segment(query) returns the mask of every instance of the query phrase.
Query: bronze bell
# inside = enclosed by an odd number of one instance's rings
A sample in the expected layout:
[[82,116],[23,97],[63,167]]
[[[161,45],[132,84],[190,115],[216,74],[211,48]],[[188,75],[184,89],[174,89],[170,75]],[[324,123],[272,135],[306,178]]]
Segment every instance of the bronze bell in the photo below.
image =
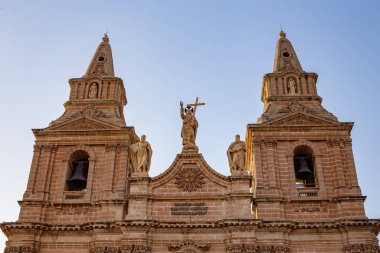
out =
[[88,161],[74,161],[73,164],[74,169],[71,177],[68,181],[68,187],[70,191],[78,191],[82,190],[86,188],[87,179]]
[[296,176],[298,179],[305,180],[309,178],[313,175],[313,173],[311,169],[309,168],[309,164],[308,162],[309,158],[305,156],[298,156],[300,157],[295,157],[295,159],[297,162],[297,167],[298,169],[296,173]]

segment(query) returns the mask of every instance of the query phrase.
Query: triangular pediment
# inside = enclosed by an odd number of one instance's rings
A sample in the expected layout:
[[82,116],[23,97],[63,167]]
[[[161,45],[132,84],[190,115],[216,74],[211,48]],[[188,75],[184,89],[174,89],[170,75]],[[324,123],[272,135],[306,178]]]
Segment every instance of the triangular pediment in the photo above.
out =
[[153,178],[152,179],[152,188],[160,187],[164,185],[169,182],[173,182],[177,188],[184,192],[194,193],[201,192],[207,187],[207,182],[218,185],[221,187],[227,187],[229,181],[228,177],[220,174],[210,167],[206,162],[201,154],[189,155],[185,155],[179,154],[176,158],[170,167],[163,173]]
[[301,112],[297,112],[290,114],[274,119],[268,121],[260,125],[273,126],[334,126],[339,125],[339,122],[333,121],[329,119],[324,118],[307,113]]
[[81,117],[66,121],[49,127],[44,130],[53,131],[82,131],[101,130],[107,130],[120,129],[120,127],[114,125],[109,123],[92,118],[88,118],[84,116],[81,116]]

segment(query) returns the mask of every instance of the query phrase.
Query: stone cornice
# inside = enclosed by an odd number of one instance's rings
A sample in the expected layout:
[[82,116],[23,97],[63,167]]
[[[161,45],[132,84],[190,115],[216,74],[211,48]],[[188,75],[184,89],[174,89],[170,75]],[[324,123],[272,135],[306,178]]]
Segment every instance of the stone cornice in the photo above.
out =
[[306,222],[284,221],[265,221],[257,219],[231,219],[229,220],[205,221],[196,221],[192,222],[184,221],[168,221],[146,220],[129,220],[121,221],[99,222],[76,224],[58,224],[48,223],[26,222],[9,222],[0,224],[1,228],[5,234],[9,234],[19,230],[48,231],[86,231],[101,230],[106,233],[110,232],[114,233],[117,230],[133,230],[164,229],[182,229],[186,228],[193,229],[219,229],[223,228],[227,229],[231,228],[255,231],[286,232],[297,232],[297,230],[314,229],[318,229],[326,232],[340,230],[370,230],[376,233],[380,232],[380,219],[346,220],[337,220],[329,222]]

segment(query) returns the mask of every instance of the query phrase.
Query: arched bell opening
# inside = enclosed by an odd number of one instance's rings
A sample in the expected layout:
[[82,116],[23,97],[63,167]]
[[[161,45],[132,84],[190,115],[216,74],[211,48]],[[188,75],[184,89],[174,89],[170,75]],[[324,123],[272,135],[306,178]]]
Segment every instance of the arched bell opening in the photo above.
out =
[[313,150],[309,147],[304,145],[302,146],[295,147],[293,159],[294,165],[294,169],[296,181],[296,187],[298,188],[315,187],[316,185],[314,165],[314,159]]
[[86,189],[87,183],[89,163],[89,154],[86,152],[82,150],[78,150],[71,154],[68,164],[69,169],[68,178],[66,182],[66,190],[69,191],[82,191]]

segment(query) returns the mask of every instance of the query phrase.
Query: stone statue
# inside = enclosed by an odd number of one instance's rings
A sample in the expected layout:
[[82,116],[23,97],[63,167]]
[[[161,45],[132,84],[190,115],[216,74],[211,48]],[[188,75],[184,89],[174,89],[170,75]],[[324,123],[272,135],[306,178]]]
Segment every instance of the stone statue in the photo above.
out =
[[297,94],[297,85],[293,77],[291,77],[290,79],[289,77],[288,84],[288,92],[291,94]]
[[191,106],[187,106],[184,110],[183,103],[181,100],[180,104],[181,108],[180,109],[181,118],[183,119],[183,125],[181,130],[182,144],[185,146],[195,146],[195,141],[197,132],[198,124],[198,123],[195,117],[194,110]]
[[227,154],[230,168],[231,172],[231,175],[237,175],[244,174],[247,172],[246,163],[246,145],[244,141],[240,141],[240,135],[236,135],[235,138],[235,142],[231,143],[227,151]]
[[133,174],[138,174],[142,175],[147,176],[149,171],[150,165],[151,164],[152,150],[150,145],[146,140],[146,136],[142,134],[141,139],[141,140],[130,146],[130,155],[132,163],[133,171],[132,175]]
[[93,99],[97,98],[98,88],[96,83],[92,83],[89,90],[89,95],[87,96],[91,99]]

